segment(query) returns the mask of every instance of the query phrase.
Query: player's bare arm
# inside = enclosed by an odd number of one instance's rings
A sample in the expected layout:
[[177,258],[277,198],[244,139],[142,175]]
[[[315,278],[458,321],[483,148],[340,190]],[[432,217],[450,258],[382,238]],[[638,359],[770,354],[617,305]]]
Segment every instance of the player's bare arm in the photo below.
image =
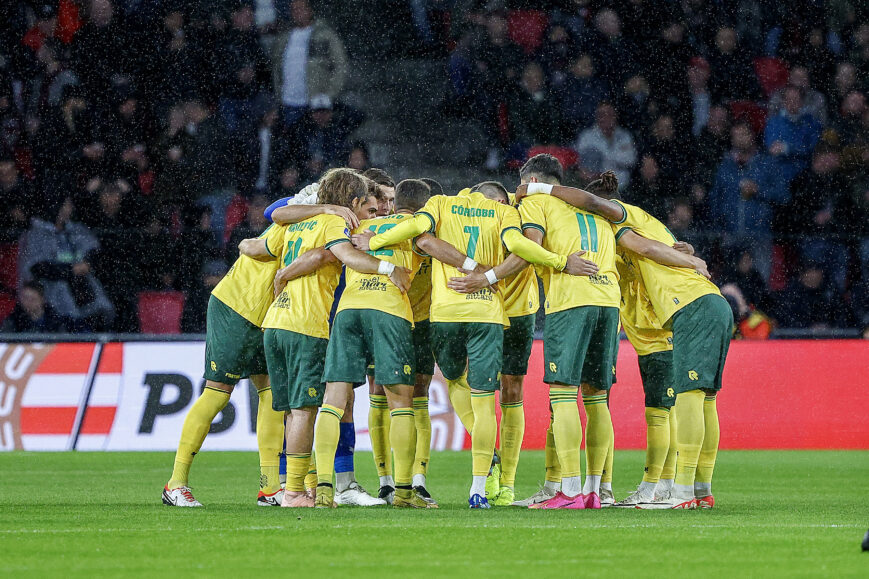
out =
[[332,252],[324,248],[317,248],[306,252],[297,258],[289,265],[278,270],[275,276],[274,283],[274,296],[279,295],[288,282],[294,279],[310,274],[314,272],[326,264],[335,262],[338,260]]
[[582,189],[560,185],[552,185],[537,183],[526,183],[518,186],[516,192],[517,201],[529,195],[547,193],[562,200],[571,205],[585,211],[597,214],[612,222],[621,220],[624,216],[624,209],[615,202],[605,199]]
[[475,265],[471,271],[482,273],[488,270],[490,266],[483,264],[476,263],[463,253],[456,248],[451,244],[428,233],[424,233],[416,238],[415,242],[418,248],[430,256],[442,262],[462,270],[469,270],[468,265]]
[[672,247],[677,250],[688,255],[694,255],[695,251],[694,247],[689,243],[681,241],[676,241]]
[[430,219],[424,215],[416,215],[411,219],[405,220],[397,226],[377,235],[357,234],[352,236],[351,239],[355,247],[362,251],[376,250],[389,245],[394,245],[408,239],[416,237],[428,231],[432,224]]
[[271,216],[274,223],[281,225],[296,223],[315,216],[323,214],[335,215],[344,219],[350,229],[355,229],[359,224],[359,219],[351,209],[343,206],[323,204],[315,205],[288,205],[275,209]]
[[664,265],[676,267],[681,267],[693,269],[708,279],[711,277],[708,271],[705,261],[695,256],[680,251],[660,242],[648,239],[632,231],[626,231],[618,240],[618,244],[643,257]]
[[241,241],[238,246],[239,252],[241,254],[254,259],[265,260],[270,260],[275,259],[275,256],[270,253],[268,249],[266,240],[263,238],[249,238]]
[[399,288],[402,293],[406,293],[410,286],[411,281],[408,269],[378,259],[359,250],[347,243],[340,243],[328,248],[338,259],[348,267],[362,273],[387,275],[394,285]]

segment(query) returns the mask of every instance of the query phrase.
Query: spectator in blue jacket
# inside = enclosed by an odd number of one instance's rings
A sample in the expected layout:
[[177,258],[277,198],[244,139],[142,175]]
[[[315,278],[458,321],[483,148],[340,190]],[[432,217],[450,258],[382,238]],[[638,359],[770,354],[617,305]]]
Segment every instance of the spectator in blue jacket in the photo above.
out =
[[820,137],[822,127],[814,117],[803,110],[802,90],[795,86],[788,86],[783,90],[783,107],[778,115],[768,120],[765,131],[765,146],[769,154],[776,159],[784,177],[788,183],[800,172],[808,167],[812,152]]
[[747,124],[738,124],[731,129],[731,150],[720,163],[709,197],[710,218],[716,229],[726,234],[731,241],[745,243],[753,248],[753,257],[759,271],[768,280],[770,272],[771,226],[774,207],[788,202],[790,197],[786,182],[782,177],[779,167],[771,157],[757,150],[754,135]]

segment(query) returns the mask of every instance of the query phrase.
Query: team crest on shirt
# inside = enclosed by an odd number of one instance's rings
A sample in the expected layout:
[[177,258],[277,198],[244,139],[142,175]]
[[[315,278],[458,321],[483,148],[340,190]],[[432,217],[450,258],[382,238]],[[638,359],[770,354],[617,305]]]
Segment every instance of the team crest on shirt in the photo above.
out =
[[699,375],[696,371],[692,370],[688,372],[688,376],[690,380],[695,381],[699,380]]

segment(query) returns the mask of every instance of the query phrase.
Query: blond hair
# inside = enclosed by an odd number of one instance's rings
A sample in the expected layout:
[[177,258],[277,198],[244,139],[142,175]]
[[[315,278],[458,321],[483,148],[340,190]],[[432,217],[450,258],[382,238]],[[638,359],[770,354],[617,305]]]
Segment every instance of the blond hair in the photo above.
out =
[[318,198],[320,203],[348,207],[352,207],[352,201],[357,198],[364,200],[371,196],[370,181],[354,170],[346,168],[329,169],[319,180]]

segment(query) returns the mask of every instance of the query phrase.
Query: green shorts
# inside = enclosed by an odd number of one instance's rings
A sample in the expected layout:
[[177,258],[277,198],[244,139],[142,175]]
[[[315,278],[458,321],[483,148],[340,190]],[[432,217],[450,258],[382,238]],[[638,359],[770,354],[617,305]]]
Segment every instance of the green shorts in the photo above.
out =
[[286,411],[299,408],[321,406],[324,394],[323,369],[328,340],[281,329],[266,329],[264,339],[265,351],[273,399],[273,409],[277,411]]
[[596,306],[583,306],[546,315],[544,333],[544,382],[548,384],[565,384],[575,386],[587,384],[600,390],[608,390],[612,387],[613,372],[618,338],[619,308]]
[[431,322],[431,335],[434,352],[440,369],[447,380],[455,380],[463,375],[467,365],[468,373],[468,382],[471,389],[482,391],[493,392],[500,387],[499,377],[502,361],[504,327],[500,324],[473,322]]
[[613,355],[612,370],[612,383],[614,386],[617,382],[617,362],[621,339],[618,336],[615,343],[615,350]]
[[204,379],[224,384],[235,385],[241,379],[254,375],[266,375],[267,369],[263,344],[263,333],[261,329],[244,318],[215,297],[210,296],[207,308],[207,318]]
[[413,331],[413,343],[415,354],[416,370],[417,374],[430,375],[434,375],[435,357],[432,349],[431,334],[431,324],[429,320],[422,320],[415,323]]
[[415,384],[415,360],[412,336],[412,324],[403,318],[376,310],[368,309],[349,309],[340,311],[334,319],[326,357],[324,377],[326,382],[365,383],[367,367],[373,363],[375,383],[379,385]]
[[695,300],[674,314],[672,320],[673,342],[673,369],[674,375],[673,388],[677,394],[695,389],[718,390],[722,389],[722,375],[734,324],[732,311],[727,301],[719,295],[709,294]]
[[510,327],[504,330],[502,366],[501,374],[523,376],[527,374],[528,364],[533,343],[536,315],[532,314],[526,316],[510,317]]
[[645,407],[673,408],[675,402],[675,393],[672,386],[673,378],[673,351],[667,350],[637,357],[645,396]]

